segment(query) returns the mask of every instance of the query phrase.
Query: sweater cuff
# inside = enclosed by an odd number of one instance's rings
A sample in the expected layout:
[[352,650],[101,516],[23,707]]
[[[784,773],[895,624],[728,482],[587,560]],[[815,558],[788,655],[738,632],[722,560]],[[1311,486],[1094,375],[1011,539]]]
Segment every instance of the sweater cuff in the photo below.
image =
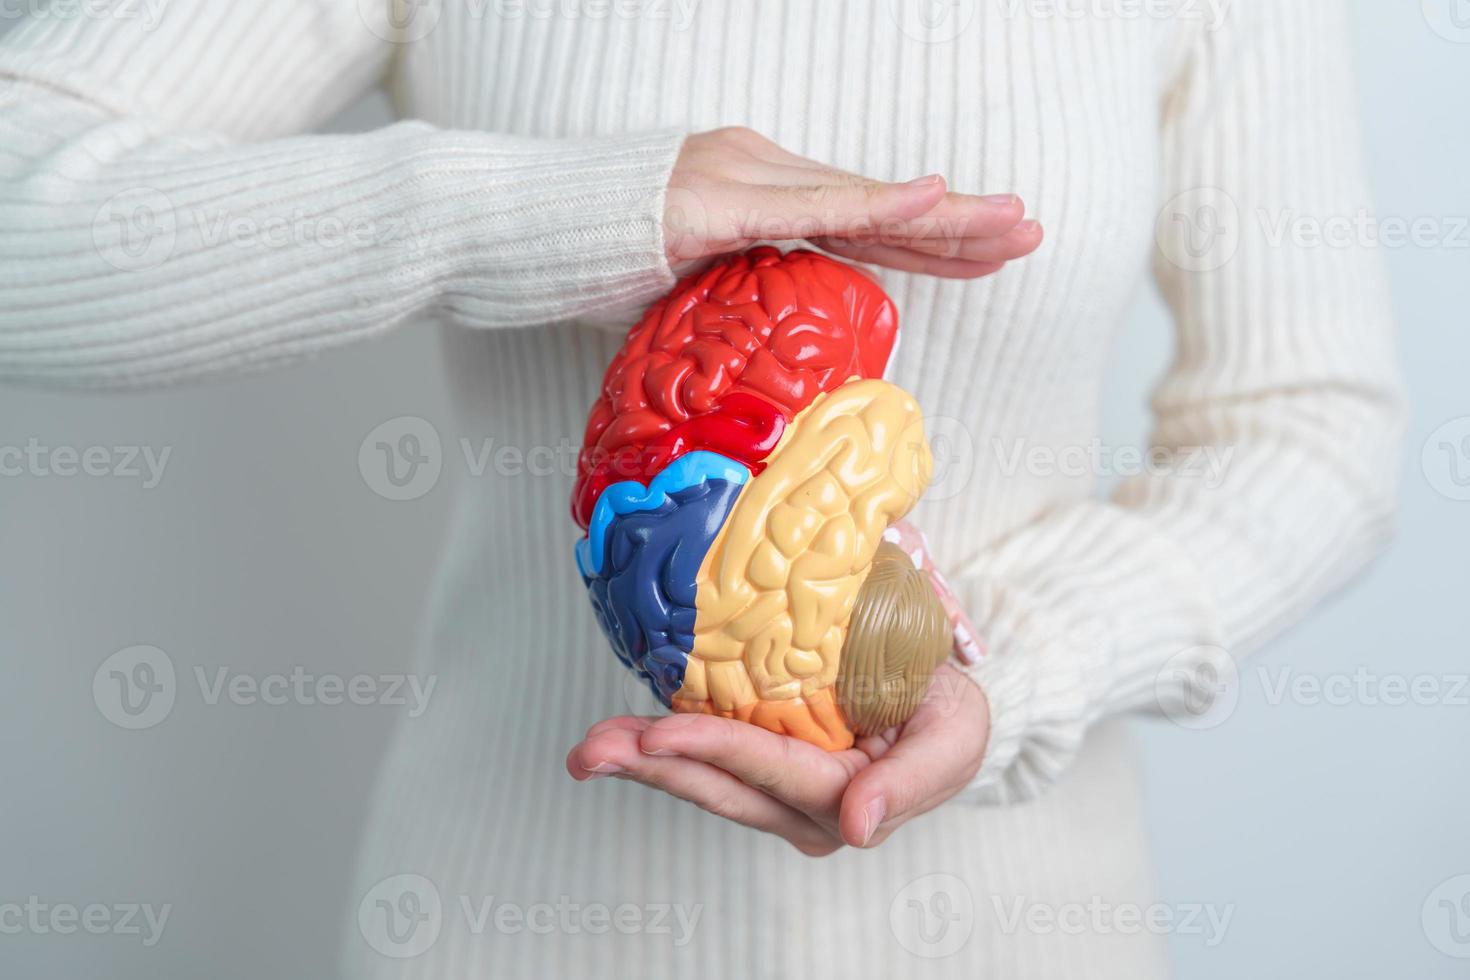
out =
[[472,132],[440,131],[429,137],[410,163],[407,181],[417,192],[416,243],[439,259],[439,308],[452,319],[468,326],[528,326],[643,306],[676,283],[665,254],[663,216],[666,188],[686,134],[672,131],[574,140],[532,140]]
[[960,569],[950,580],[986,639],[987,655],[966,671],[987,695],[991,716],[986,758],[964,797],[974,802],[1007,803],[1033,798],[1064,771],[1076,754],[1089,726],[1104,715],[1135,709],[1173,709],[1178,697],[1209,692],[1172,690],[1169,678],[1195,679],[1198,664],[1221,656],[1221,632],[1215,606],[1194,559],[1142,516],[1112,504],[1088,502],[1059,511],[1026,528]]

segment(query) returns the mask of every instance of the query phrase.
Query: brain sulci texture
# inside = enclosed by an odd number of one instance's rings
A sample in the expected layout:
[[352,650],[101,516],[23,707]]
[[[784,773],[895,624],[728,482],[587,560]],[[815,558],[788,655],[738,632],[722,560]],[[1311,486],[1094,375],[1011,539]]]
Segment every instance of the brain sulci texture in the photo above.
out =
[[[573,517],[586,531],[576,555],[599,623],[618,656],[672,709],[733,717],[834,749],[850,746],[864,707],[838,698],[838,679],[855,603],[888,527],[907,513],[928,482],[931,462],[918,406],[906,392],[882,379],[898,333],[896,310],[878,285],[853,268],[814,253],[756,248],[685,279],[644,314],[607,370],[598,400],[590,412],[572,502]],[[873,716],[890,718],[891,706]]]

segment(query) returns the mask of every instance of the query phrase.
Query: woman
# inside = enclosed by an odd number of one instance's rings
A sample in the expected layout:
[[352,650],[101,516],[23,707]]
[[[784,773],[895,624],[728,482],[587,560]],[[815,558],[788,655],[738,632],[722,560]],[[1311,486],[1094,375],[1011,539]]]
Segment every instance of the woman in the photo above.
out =
[[[944,667],[935,699],[896,737],[839,759],[719,718],[654,722],[625,714],[624,679],[597,632],[569,557],[568,478],[490,478],[459,499],[418,668],[440,681],[432,707],[397,733],[368,823],[344,972],[350,977],[668,976],[1159,976],[1160,939],[1119,919],[1051,929],[1033,911],[1149,904],[1134,762],[1115,719],[1134,708],[1174,708],[1361,568],[1388,534],[1399,412],[1382,270],[1364,249],[1314,247],[1271,232],[1292,213],[1328,217],[1365,208],[1342,11],[1334,0],[1179,5],[1165,17],[1129,5],[907,4],[893,0],[589,4],[210,0],[187,6],[126,3],[38,12],[0,41],[0,379],[51,385],[142,387],[274,365],[432,317],[447,325],[448,375],[463,429],[525,448],[574,444],[621,327],[686,266],[758,240],[805,240],[878,269],[905,322],[894,380],[915,394],[965,471],[914,513],[988,644],[979,664]],[[1177,358],[1154,396],[1157,448],[1229,460],[1214,480],[1183,464],[1125,480],[1108,503],[1091,498],[1093,480],[1025,461],[1092,444],[1112,334],[1154,250],[1154,274],[1178,322]],[[365,135],[299,136],[370,86],[385,80],[407,122]]]

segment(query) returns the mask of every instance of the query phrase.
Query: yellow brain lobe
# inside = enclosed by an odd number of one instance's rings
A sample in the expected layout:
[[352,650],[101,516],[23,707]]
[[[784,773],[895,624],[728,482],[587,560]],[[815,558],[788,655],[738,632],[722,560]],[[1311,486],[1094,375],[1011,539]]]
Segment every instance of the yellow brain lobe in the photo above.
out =
[[908,513],[927,484],[933,466],[917,404],[904,390],[881,380],[855,380],[819,397],[792,422],[761,474],[746,486],[703,562],[699,577],[694,648],[675,707],[685,711],[710,711],[755,722],[778,731],[806,731],[812,723],[842,743],[845,724],[829,704],[849,616],[885,529]]

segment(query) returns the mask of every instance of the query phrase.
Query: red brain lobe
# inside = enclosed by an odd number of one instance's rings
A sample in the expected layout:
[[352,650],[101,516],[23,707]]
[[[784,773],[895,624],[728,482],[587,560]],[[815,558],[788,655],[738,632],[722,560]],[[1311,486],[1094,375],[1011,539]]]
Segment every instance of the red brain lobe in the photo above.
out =
[[646,482],[679,456],[698,450],[717,452],[747,465],[757,474],[789,422],[820,393],[831,391],[854,377],[881,378],[897,335],[897,311],[879,286],[856,269],[812,252],[756,248],[682,280],[671,293],[648,309],[608,368],[586,429],[572,508],[574,517],[585,530],[601,490],[622,479]]

